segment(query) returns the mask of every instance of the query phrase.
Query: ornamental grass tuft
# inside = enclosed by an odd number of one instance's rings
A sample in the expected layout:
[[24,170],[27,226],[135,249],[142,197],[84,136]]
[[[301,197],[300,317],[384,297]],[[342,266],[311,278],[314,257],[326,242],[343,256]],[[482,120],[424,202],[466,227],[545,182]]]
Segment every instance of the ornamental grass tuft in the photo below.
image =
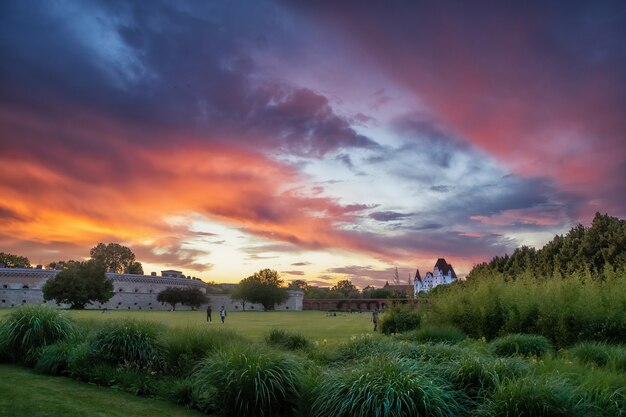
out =
[[457,391],[446,381],[440,378],[426,365],[412,360],[389,357],[377,357],[369,360],[358,366],[327,375],[322,379],[316,391],[317,395],[312,405],[311,416],[316,417],[370,417],[435,416],[439,417],[464,415],[467,411],[459,401],[463,394]]
[[509,356],[540,357],[552,351],[552,346],[548,339],[540,335],[524,334],[511,334],[495,339],[490,344],[491,351],[498,356]]
[[553,377],[544,378],[534,375],[518,379],[507,380],[496,388],[491,399],[482,408],[481,415],[488,417],[588,417],[594,408],[586,401],[584,393],[565,379]]
[[43,348],[48,345],[69,337],[75,330],[74,325],[70,318],[58,311],[45,306],[25,306],[12,311],[0,326],[0,347],[1,355],[12,361],[32,366],[36,363]]
[[104,326],[91,337],[90,345],[95,357],[112,365],[121,365],[126,367],[145,368],[153,369],[162,366],[163,358],[163,349],[158,342],[158,338],[161,328],[157,323],[129,320],[122,321],[111,321]]
[[306,337],[299,333],[293,333],[280,329],[272,329],[268,335],[265,338],[266,343],[273,346],[288,350],[305,350],[311,348],[311,342]]
[[256,346],[222,351],[205,359],[192,377],[195,402],[208,398],[214,401],[214,409],[219,411],[223,417],[273,417],[294,416],[299,402],[299,379],[302,372],[302,366],[299,361],[282,353],[263,349]]

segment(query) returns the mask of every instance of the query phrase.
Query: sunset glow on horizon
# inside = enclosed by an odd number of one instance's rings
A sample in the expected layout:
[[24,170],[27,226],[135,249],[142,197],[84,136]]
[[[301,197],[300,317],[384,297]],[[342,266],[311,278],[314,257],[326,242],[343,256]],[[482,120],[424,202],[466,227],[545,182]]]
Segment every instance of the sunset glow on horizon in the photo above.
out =
[[277,269],[285,280],[304,279],[316,285],[331,285],[339,279],[350,279],[360,287],[392,281],[396,266],[404,282],[416,272],[431,270],[438,257],[444,257],[462,277],[474,266],[523,245],[540,246],[579,223],[588,225],[596,211],[626,218],[626,4],[621,1],[549,3],[539,1],[517,2],[351,2],[269,0],[234,2],[65,1],[51,2],[3,1],[0,13],[0,251],[26,256],[35,264],[86,257],[97,242],[117,242],[131,247],[147,273],[174,268],[207,281],[236,282],[263,268]]

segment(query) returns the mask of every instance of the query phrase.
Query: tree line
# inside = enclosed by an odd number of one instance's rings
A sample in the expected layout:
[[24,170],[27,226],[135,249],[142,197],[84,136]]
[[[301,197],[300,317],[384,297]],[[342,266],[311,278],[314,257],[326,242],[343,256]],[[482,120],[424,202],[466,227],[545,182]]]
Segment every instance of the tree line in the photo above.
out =
[[590,227],[585,227],[580,224],[574,227],[565,235],[557,235],[540,249],[525,246],[515,249],[511,255],[497,256],[490,261],[476,265],[468,275],[467,280],[478,279],[486,275],[500,274],[507,279],[515,279],[522,276],[533,277],[539,279],[564,277],[576,274],[595,279],[609,279],[617,275],[626,277],[626,221],[606,214],[596,213]]

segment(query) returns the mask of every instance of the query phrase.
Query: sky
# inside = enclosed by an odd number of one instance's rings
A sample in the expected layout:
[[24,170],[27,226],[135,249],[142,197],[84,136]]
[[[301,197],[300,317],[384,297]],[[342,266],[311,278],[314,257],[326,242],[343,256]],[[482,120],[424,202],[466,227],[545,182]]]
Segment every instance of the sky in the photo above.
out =
[[286,282],[302,278],[315,285],[329,285],[348,278],[360,287],[393,281],[395,267],[404,282],[419,268],[423,275],[443,256],[462,277],[475,265],[524,245],[540,246],[579,223],[588,225],[596,212],[626,218],[626,4],[622,1],[496,1],[189,1],[4,1],[0,3],[0,251],[28,256],[33,264],[69,259],[84,259],[98,242],[117,242],[132,248],[146,273],[174,268],[207,281],[236,282],[263,268],[276,269]]

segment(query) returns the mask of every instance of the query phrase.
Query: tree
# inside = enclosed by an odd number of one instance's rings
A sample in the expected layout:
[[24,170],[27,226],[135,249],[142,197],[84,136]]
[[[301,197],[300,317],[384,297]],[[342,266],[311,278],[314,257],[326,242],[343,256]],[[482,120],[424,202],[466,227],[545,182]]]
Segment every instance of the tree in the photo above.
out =
[[393,278],[394,285],[399,285],[401,284],[398,269],[396,265]]
[[331,289],[331,291],[336,292],[340,294],[346,298],[355,298],[359,296],[359,291],[350,280],[339,280]]
[[[100,243],[91,249],[90,254],[92,259],[102,262],[105,266],[106,269],[118,273],[122,273],[126,272],[131,273],[143,273],[142,265],[136,261],[135,255],[128,247],[115,243],[103,244],[105,243]],[[129,272],[131,271],[142,271],[140,272]]]
[[112,280],[106,278],[104,265],[102,263],[92,260],[84,262],[76,262],[68,265],[53,278],[47,281],[43,288],[43,292],[44,300],[56,300],[56,302],[70,304],[72,309],[83,309],[86,304],[90,304],[94,301],[101,303],[105,303],[110,300],[114,293]]
[[142,265],[140,262],[133,262],[128,268],[127,274],[132,274],[143,275],[144,273]]
[[283,281],[276,270],[264,269],[240,281],[239,285],[235,289],[231,296],[234,299],[238,299],[244,302],[258,303],[262,304],[265,310],[273,310],[275,305],[285,301],[289,298],[285,288],[281,288]]
[[176,304],[181,303],[183,299],[182,291],[181,288],[175,287],[167,287],[166,289],[158,293],[157,297],[157,301],[163,303],[172,305],[172,310],[175,310]]
[[6,268],[27,268],[31,265],[29,260],[27,257],[10,254],[8,253],[0,252],[0,263],[4,264]]
[[193,308],[197,308],[201,305],[209,301],[208,297],[200,289],[192,287],[187,287],[183,288],[177,287],[167,287],[166,289],[160,292],[157,296],[157,301],[163,303],[172,305],[172,310],[175,310],[176,304],[182,304]]
[[309,285],[305,280],[297,279],[299,280],[294,280],[289,284],[288,288],[292,290],[297,290],[306,292],[309,287]]
[[203,292],[199,289],[194,287],[190,287],[182,289],[183,297],[182,304],[190,307],[193,309],[197,309],[203,304],[209,302],[209,297]]

